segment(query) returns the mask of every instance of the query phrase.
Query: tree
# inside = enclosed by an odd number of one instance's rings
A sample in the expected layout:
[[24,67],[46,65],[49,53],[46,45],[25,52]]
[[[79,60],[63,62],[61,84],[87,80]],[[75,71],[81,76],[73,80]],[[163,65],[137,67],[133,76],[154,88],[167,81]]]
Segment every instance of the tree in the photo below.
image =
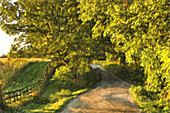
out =
[[[112,34],[109,34],[109,32],[107,32],[110,26],[110,24],[113,20],[111,12],[115,12],[114,8],[115,4],[117,4],[121,6],[123,11],[122,12],[122,13],[125,12],[126,7],[124,7],[125,1],[123,0],[118,0],[120,1],[114,0],[101,0],[103,1],[97,0],[87,0],[89,1],[83,0],[78,0],[79,4],[80,3],[78,6],[80,9],[79,14],[80,14],[79,18],[82,20],[83,24],[89,25],[91,33],[90,31],[91,40],[94,40],[94,44],[93,44],[95,49],[97,47],[100,54],[105,54],[109,53],[115,56],[115,59],[121,58],[120,62],[125,65],[125,52],[117,48],[117,46],[121,46],[124,44],[122,43],[115,43],[112,37]],[[132,1],[130,2],[126,2],[127,4],[132,2]],[[95,51],[94,49],[93,51]],[[95,44],[97,45],[94,45]]]
[[4,54],[0,56],[0,58],[7,58],[7,55]]
[[2,29],[7,33],[11,35],[20,34],[20,36],[15,39],[15,44],[11,46],[11,51],[10,49],[9,57],[40,57],[51,58],[59,63],[63,63],[68,67],[74,67],[76,71],[81,62],[88,62],[95,57],[98,57],[99,50],[94,51],[96,47],[95,46],[91,46],[93,42],[90,39],[89,30],[89,26],[82,24],[82,21],[78,19],[79,15],[77,12],[80,10],[77,8],[78,2],[71,0],[67,1],[65,0],[61,1],[35,0],[18,0],[17,2],[11,3],[5,0],[2,0],[0,3],[2,4],[0,9],[1,25]]
[[169,103],[170,97],[167,96],[170,89],[170,80],[169,76],[170,74],[170,70],[169,66],[170,62],[169,40],[168,33],[169,26],[168,21],[168,0],[159,1],[155,0],[156,1],[150,0],[139,0],[137,1],[133,1],[133,3],[128,5],[127,9],[124,9],[124,6],[120,4],[114,4],[112,8],[108,9],[108,15],[111,15],[111,20],[112,20],[108,26],[107,30],[105,30],[105,33],[109,33],[111,36],[112,43],[116,44],[115,49],[124,53],[125,53],[128,63],[131,64],[131,63],[135,64],[139,67],[143,67],[145,75],[147,79],[144,87],[140,86],[134,87],[133,92],[135,99],[138,103],[140,107],[144,108],[144,111],[156,112],[165,112],[169,110]]
[[[51,58],[56,57],[60,59],[62,59],[67,55],[68,47],[66,44],[66,35],[64,35],[71,31],[69,31],[68,27],[65,27],[68,25],[68,21],[73,19],[69,17],[67,10],[71,7],[77,7],[73,5],[67,5],[70,3],[66,3],[63,1],[54,1],[40,0],[42,1],[34,0],[35,1],[30,0],[26,1],[20,0],[14,3],[11,3],[4,0],[5,1],[1,1],[2,6],[1,7],[1,26],[8,34],[12,35],[16,34],[20,34],[19,38],[15,39],[16,44],[12,45],[11,52],[10,50],[10,55],[13,55],[17,57],[21,57],[22,55],[25,57],[44,57]],[[23,46],[20,45],[25,45]],[[23,54],[28,54],[26,55]]]
[[[84,24],[88,25],[91,28],[88,28],[90,34],[91,40],[92,41],[95,43],[93,44],[95,49],[98,49],[99,53],[97,54],[105,54],[105,52],[113,52],[112,48],[112,44],[110,40],[109,36],[104,36],[104,31],[107,26],[107,25],[109,22],[109,15],[106,15],[105,12],[106,11],[109,4],[113,2],[106,2],[107,0],[102,1],[96,0],[87,0],[89,1],[83,0],[78,0],[80,4],[79,5],[78,7],[80,8],[79,15],[80,13],[79,17],[83,23]],[[94,49],[93,51],[95,51]],[[103,51],[100,51],[101,50]]]

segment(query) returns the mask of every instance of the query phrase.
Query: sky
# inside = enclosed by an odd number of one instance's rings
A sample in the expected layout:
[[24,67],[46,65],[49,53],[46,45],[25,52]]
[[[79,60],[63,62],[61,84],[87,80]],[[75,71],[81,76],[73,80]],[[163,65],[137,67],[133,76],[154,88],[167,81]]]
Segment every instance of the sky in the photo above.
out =
[[[0,56],[4,54],[6,54],[10,51],[11,43],[12,45],[14,38],[17,36],[10,36],[4,32],[1,28],[0,26]],[[11,2],[14,2],[18,0],[16,0],[11,0]]]
[[0,56],[4,54],[6,54],[10,51],[11,43],[12,45],[14,38],[17,36],[10,36],[7,34],[0,28]]

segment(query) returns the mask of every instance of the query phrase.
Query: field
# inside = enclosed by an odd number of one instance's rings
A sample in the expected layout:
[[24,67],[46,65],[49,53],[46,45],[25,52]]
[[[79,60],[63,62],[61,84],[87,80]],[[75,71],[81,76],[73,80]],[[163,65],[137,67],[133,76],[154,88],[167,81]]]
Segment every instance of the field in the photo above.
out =
[[31,62],[40,61],[52,61],[50,59],[36,58],[12,58],[10,59],[6,58],[0,58],[0,62],[7,62],[11,60],[17,60],[18,59],[19,60]]

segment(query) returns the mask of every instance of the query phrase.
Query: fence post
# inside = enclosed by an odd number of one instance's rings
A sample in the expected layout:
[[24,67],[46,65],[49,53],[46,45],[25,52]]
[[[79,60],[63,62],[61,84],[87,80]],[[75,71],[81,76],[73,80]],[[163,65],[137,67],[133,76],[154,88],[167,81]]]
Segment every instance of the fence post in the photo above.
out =
[[22,100],[21,93],[21,89],[19,92],[20,100]]
[[19,100],[18,96],[19,96],[18,90],[16,93],[17,93],[17,102]]
[[9,92],[8,90],[9,96],[10,103],[12,103],[11,97]]
[[16,100],[16,93],[14,92],[13,94],[14,98],[13,96],[14,100],[13,102],[17,101]]

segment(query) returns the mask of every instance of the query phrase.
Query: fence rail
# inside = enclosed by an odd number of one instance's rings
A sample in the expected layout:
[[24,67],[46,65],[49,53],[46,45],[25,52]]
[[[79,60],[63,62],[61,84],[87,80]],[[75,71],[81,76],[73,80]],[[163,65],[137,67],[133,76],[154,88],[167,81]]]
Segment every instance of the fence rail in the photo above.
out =
[[16,102],[17,101],[22,100],[22,98],[26,96],[23,95],[31,96],[30,95],[35,89],[36,91],[36,88],[40,85],[36,85],[39,83],[43,83],[46,79],[49,73],[49,72],[53,70],[51,63],[52,62],[48,63],[48,64],[42,74],[36,81],[32,83],[27,86],[20,89],[18,89],[14,91],[10,91],[9,93],[9,91],[2,93],[4,94],[4,98],[6,103],[11,104],[12,102]]

